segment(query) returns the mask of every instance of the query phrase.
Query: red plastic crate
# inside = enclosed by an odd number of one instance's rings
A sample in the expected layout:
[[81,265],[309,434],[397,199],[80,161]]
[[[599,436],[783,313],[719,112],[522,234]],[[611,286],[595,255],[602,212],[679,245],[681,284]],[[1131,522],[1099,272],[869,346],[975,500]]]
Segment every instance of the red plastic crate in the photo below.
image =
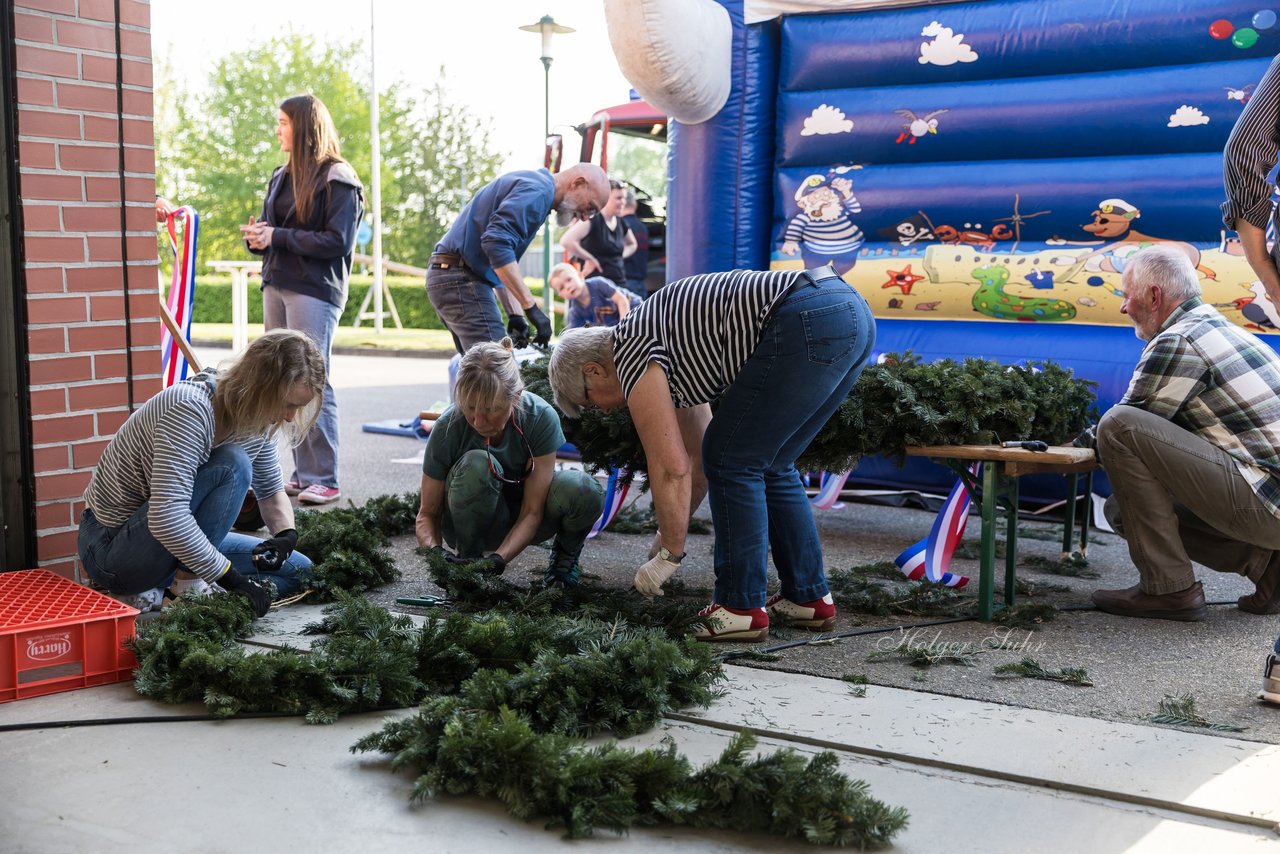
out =
[[133,636],[137,609],[48,571],[39,569],[0,573],[0,703],[57,692],[130,679],[137,660],[123,644]]

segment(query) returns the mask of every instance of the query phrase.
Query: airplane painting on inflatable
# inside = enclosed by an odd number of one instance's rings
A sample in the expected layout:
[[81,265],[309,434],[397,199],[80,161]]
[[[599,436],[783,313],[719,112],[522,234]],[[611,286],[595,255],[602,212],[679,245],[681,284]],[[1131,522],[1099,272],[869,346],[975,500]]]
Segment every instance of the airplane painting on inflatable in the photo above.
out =
[[[1236,239],[1222,227],[1222,151],[1232,127],[1280,46],[1276,11],[1259,0],[1019,0],[901,5],[830,0],[649,0],[637,3],[606,0],[611,36],[623,70],[650,103],[671,113],[668,278],[731,268],[800,269],[830,262],[867,300],[877,318],[879,352],[913,350],[926,358],[979,356],[1011,362],[1048,357],[1097,382],[1101,409],[1120,399],[1142,348],[1120,308],[1122,270],[1134,255],[1157,241],[1175,244],[1196,264],[1205,298],[1229,318],[1274,343],[1280,314],[1263,295]],[[871,463],[854,476],[864,482],[912,486],[913,473]],[[653,23],[665,16],[680,24],[664,35]]]

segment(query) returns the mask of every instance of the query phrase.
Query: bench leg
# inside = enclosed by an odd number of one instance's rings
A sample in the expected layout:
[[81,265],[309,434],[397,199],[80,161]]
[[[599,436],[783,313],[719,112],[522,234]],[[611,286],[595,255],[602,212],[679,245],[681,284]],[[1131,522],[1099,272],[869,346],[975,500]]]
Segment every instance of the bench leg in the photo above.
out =
[[983,463],[983,484],[981,500],[982,533],[981,538],[978,602],[978,616],[981,621],[991,621],[994,609],[994,578],[996,523],[996,511],[999,462],[988,461]]
[[1092,490],[1094,479],[1094,473],[1091,469],[1086,475],[1084,496],[1085,502],[1082,514],[1080,542],[1080,556],[1087,558],[1087,551],[1088,535],[1092,520],[1093,503],[1092,498]]
[[1075,512],[1079,489],[1079,473],[1074,473],[1067,476],[1068,489],[1065,505],[1065,515],[1063,545],[1061,560],[1066,561],[1070,559],[1073,551],[1073,545],[1075,518]]
[[1008,502],[1007,515],[1005,578],[1004,584],[1005,590],[1004,600],[1007,607],[1013,607],[1015,603],[1016,587],[1016,561],[1018,541],[1018,532],[1017,528],[1019,500],[1019,485],[1017,477],[1008,478],[1008,487],[1006,493],[1006,498]]

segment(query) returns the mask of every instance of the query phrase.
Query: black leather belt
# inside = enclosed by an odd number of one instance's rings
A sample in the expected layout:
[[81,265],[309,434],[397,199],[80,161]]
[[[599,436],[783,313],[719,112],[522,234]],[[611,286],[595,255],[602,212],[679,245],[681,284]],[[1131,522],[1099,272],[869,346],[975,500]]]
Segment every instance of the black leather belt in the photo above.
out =
[[448,253],[438,252],[432,254],[429,261],[429,268],[442,269],[461,268],[466,266],[461,256]]
[[834,279],[843,279],[836,272],[831,264],[828,264],[823,266],[803,271],[802,275],[796,279],[791,288],[793,290],[802,282],[806,281],[815,285],[823,281]]

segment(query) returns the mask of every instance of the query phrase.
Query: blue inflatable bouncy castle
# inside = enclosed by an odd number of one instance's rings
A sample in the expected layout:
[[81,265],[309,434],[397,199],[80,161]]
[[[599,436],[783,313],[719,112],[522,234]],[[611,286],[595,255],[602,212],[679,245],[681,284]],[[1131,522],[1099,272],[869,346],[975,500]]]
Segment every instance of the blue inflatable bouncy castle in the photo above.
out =
[[[670,113],[668,278],[735,268],[802,268],[830,262],[868,300],[878,320],[878,351],[912,350],[926,358],[979,356],[1007,362],[1050,358],[1097,382],[1102,410],[1121,398],[1142,347],[1121,312],[1121,275],[1127,260],[1152,242],[1173,242],[1197,265],[1206,300],[1255,333],[1273,334],[1280,315],[1262,294],[1235,238],[1221,224],[1223,146],[1252,89],[1280,48],[1279,4],[1214,0],[1018,0],[910,5],[823,0],[606,0],[611,36],[621,67],[648,102]],[[936,489],[950,478],[936,465],[868,460],[853,475],[857,485]],[[1049,498],[1062,487],[1050,479],[1024,487],[1024,496]]]

